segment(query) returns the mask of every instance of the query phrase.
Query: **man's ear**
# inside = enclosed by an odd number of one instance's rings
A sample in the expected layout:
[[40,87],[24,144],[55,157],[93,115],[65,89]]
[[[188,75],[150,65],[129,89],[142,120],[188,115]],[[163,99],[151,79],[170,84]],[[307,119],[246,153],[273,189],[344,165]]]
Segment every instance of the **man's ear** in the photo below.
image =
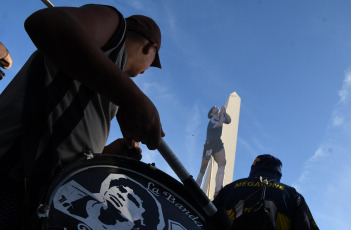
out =
[[148,55],[154,48],[155,46],[156,48],[156,45],[149,42],[146,44],[145,44],[142,50],[143,52],[143,54]]

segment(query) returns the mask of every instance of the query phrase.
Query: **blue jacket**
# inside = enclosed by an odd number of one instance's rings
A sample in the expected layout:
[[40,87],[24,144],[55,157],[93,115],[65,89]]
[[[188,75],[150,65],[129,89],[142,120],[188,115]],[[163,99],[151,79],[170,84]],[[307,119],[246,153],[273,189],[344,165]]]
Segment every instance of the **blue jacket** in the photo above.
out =
[[215,198],[213,202],[217,207],[221,207],[225,209],[233,221],[254,204],[260,200],[262,183],[260,181],[260,176],[268,179],[269,183],[266,190],[265,205],[270,211],[271,222],[275,224],[277,230],[302,230],[319,229],[316,224],[309,209],[304,197],[300,194],[292,187],[280,182],[282,165],[280,160],[270,155],[262,155],[257,157],[251,168],[250,176],[233,182],[224,187]]

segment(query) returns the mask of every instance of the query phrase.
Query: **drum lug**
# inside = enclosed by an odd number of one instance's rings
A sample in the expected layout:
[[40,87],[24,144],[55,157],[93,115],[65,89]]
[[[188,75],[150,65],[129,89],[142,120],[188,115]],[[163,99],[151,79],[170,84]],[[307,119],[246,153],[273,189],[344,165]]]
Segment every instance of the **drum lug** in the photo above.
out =
[[86,156],[87,160],[93,159],[94,157],[94,156],[91,150],[87,150],[84,154]]
[[49,207],[48,206],[44,204],[40,204],[38,208],[37,213],[39,218],[44,218],[48,217],[49,209]]
[[149,163],[149,167],[154,170],[158,169],[156,168],[155,163],[151,163],[150,165]]

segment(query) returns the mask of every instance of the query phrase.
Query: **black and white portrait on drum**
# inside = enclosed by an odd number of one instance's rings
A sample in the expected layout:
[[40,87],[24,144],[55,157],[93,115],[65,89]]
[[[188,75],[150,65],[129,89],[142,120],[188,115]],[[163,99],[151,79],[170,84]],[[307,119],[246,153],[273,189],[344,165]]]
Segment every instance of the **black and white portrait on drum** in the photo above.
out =
[[[125,175],[119,174],[110,174],[101,184],[100,193],[92,193],[75,181],[72,180],[60,187],[57,191],[53,199],[53,204],[54,208],[69,216],[77,221],[77,229],[109,230],[122,229],[164,229],[165,225],[161,206],[152,194],[139,183]],[[185,229],[181,227],[177,229]]]

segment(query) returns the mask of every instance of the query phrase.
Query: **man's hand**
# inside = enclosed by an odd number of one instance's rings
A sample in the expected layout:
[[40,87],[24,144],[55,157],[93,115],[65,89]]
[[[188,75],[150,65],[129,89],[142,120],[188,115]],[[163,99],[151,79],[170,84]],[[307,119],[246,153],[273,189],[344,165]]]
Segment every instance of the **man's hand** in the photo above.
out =
[[10,69],[12,65],[12,60],[11,56],[9,52],[4,45],[0,42],[0,67],[6,69]]
[[136,160],[141,160],[142,158],[142,151],[140,147],[139,148],[139,143],[134,141],[131,142],[125,138],[121,138],[114,141],[104,148],[103,153],[106,154],[114,154],[123,156],[135,159]]
[[6,56],[0,60],[0,67],[6,69],[10,69],[12,65],[12,61],[13,63],[10,53],[8,53],[7,56]]
[[220,114],[224,115],[226,112],[226,107],[224,106],[222,106],[220,112]]
[[117,115],[117,119],[124,137],[145,144],[151,150],[157,149],[160,145],[161,139],[165,135],[163,131],[158,112],[154,105],[146,95],[142,94],[143,95],[139,95],[139,99],[129,103],[120,106]]
[[221,112],[222,117],[225,117],[225,122],[226,124],[230,124],[231,122],[231,116],[230,118],[229,114],[226,113],[226,108],[227,107],[223,106],[221,108],[220,114]]

